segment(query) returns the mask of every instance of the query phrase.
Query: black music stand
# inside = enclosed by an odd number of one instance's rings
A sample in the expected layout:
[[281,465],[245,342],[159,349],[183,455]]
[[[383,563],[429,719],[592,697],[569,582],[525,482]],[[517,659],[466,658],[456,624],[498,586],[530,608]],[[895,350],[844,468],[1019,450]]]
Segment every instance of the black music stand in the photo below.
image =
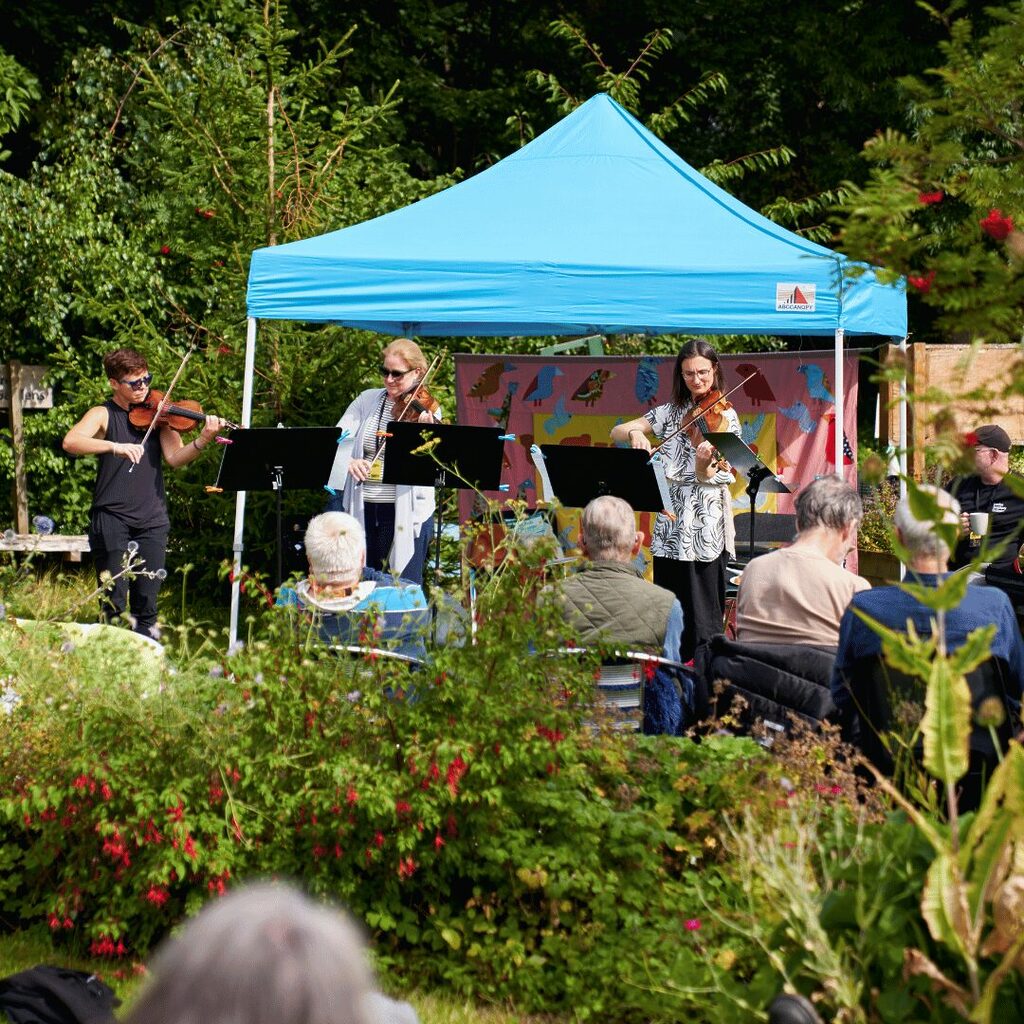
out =
[[564,507],[583,508],[594,498],[605,495],[612,495],[628,502],[636,512],[660,512],[664,510],[664,503],[649,453],[639,449],[612,447],[588,447],[573,445],[540,445],[540,449],[554,494]]
[[745,477],[748,481],[745,491],[750,500],[750,519],[748,555],[749,560],[754,557],[754,548],[756,500],[761,489],[769,493],[791,493],[789,488],[761,461],[758,455],[743,442],[741,438],[730,432],[712,432],[704,435],[707,439],[730,464],[736,473]]
[[321,490],[329,476],[335,457],[340,431],[339,427],[311,427],[289,428],[278,427],[233,430],[229,444],[225,445],[216,485],[221,490],[251,491],[272,490],[276,492],[276,513],[277,541],[276,558],[277,586],[283,582],[282,553],[282,496],[284,490]]
[[[450,424],[393,421],[388,423],[383,478],[383,483],[458,489],[499,490],[506,433],[499,428]],[[441,498],[435,502],[435,580],[440,573],[441,537],[443,521]],[[428,451],[416,451],[434,438],[438,443]]]

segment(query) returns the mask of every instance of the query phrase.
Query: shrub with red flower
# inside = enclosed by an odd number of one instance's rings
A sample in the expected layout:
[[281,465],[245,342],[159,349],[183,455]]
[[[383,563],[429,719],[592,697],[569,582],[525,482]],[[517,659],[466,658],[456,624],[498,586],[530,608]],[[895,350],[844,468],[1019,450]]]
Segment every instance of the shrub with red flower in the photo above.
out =
[[999,208],[992,208],[984,219],[980,220],[979,224],[984,233],[996,241],[1004,241],[1014,228],[1014,223],[1011,217],[1003,215]]
[[917,275],[909,274],[907,278],[908,284],[915,289],[923,294],[927,294],[931,289],[936,274],[935,270],[931,270],[923,275]]

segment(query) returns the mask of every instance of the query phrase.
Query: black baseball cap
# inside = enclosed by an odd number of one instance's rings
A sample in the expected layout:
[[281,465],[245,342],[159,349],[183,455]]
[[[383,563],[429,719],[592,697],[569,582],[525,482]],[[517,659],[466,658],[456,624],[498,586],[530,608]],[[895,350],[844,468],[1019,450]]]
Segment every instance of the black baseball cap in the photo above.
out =
[[1011,447],[1010,437],[1004,429],[997,425],[984,425],[974,430],[972,445],[977,446],[985,446],[1004,453],[1009,452]]

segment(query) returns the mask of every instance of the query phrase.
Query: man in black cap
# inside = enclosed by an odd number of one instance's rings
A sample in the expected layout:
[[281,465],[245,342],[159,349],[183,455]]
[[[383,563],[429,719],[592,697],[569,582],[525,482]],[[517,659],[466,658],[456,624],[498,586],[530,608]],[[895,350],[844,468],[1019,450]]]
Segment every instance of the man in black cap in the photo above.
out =
[[966,444],[973,448],[976,473],[961,479],[952,491],[961,506],[961,519],[966,532],[957,547],[954,563],[957,567],[965,565],[980,552],[982,540],[980,533],[970,529],[970,513],[980,512],[990,514],[986,538],[989,545],[1000,550],[994,552],[993,567],[1000,571],[1014,571],[1024,522],[1024,501],[1008,485],[1010,438],[1006,431],[997,424],[982,425],[966,436]]

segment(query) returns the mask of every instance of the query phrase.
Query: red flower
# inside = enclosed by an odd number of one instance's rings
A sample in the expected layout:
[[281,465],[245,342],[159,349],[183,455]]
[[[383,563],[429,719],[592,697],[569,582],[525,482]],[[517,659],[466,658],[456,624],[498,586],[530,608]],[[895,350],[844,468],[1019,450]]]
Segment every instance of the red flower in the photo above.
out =
[[1004,216],[998,208],[992,208],[989,212],[987,217],[979,221],[980,228],[992,238],[997,241],[1004,241],[1014,227],[1012,217]]
[[462,758],[460,753],[449,764],[447,770],[447,784],[453,799],[458,793],[459,783],[462,777],[466,774],[468,767],[466,763]]
[[398,869],[398,874],[400,878],[409,878],[414,874],[418,866],[414,859],[411,856],[407,858],[399,860]]
[[923,205],[930,205],[940,203],[944,197],[943,191],[939,190],[938,191],[918,193],[918,201]]
[[397,800],[395,806],[395,810],[397,814],[409,814],[412,810],[411,804],[404,800]]
[[73,788],[80,789],[84,789],[88,786],[89,780],[87,775],[81,774],[72,782]]
[[378,830],[375,834],[374,839],[375,844],[378,848],[382,848],[385,843],[385,838],[382,832]]
[[914,288],[924,294],[929,293],[936,274],[935,270],[931,270],[926,275],[908,275],[908,283]]
[[51,914],[49,918],[49,927],[53,930],[58,930],[61,926],[61,922],[56,914]]
[[184,855],[192,859],[197,859],[197,854],[193,838],[191,835],[187,835],[185,841],[183,849]]
[[167,816],[174,821],[182,821],[185,804],[180,799],[176,807],[167,808]]
[[217,782],[212,782],[209,787],[209,797],[211,803],[218,803],[224,798],[224,791]]
[[686,919],[684,926],[687,931],[697,931],[701,929],[702,924],[700,919]]
[[112,797],[112,790],[107,782],[103,782],[100,788],[101,795],[104,801],[109,801]]
[[445,841],[441,835],[437,833],[434,839],[434,843],[435,849],[439,851],[445,844]]
[[346,802],[350,805],[354,805],[359,799],[357,792],[353,786],[349,785],[347,789],[346,798]]
[[165,244],[160,247],[160,254],[165,256],[169,255],[171,251],[169,246]]
[[169,899],[169,892],[165,887],[161,886],[151,885],[144,897],[144,899],[158,907],[162,907]]
[[319,844],[315,844],[312,849],[312,855],[314,860],[320,860],[327,852],[326,848]]

